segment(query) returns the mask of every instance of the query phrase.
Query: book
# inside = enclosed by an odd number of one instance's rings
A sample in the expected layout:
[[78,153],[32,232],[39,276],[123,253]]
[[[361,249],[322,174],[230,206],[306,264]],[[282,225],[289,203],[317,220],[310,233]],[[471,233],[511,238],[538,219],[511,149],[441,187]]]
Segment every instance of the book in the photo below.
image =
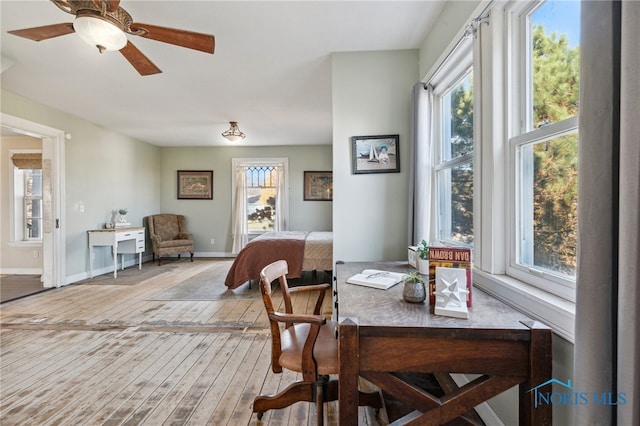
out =
[[406,274],[394,272],[371,269],[365,269],[360,273],[353,276],[346,280],[347,283],[381,289],[387,289],[401,282],[406,276]]
[[436,276],[436,267],[457,268],[461,268],[466,270],[466,282],[468,292],[467,297],[467,307],[472,307],[472,250],[469,248],[445,246],[432,246],[429,250],[429,298],[430,304],[435,304]]

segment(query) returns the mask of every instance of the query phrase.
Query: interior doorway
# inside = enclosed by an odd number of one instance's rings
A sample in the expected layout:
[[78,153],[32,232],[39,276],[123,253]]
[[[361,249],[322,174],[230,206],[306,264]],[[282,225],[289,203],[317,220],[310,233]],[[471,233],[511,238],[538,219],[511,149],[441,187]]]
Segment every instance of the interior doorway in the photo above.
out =
[[2,128],[15,133],[42,139],[43,224],[42,265],[42,282],[44,288],[58,287],[66,285],[66,257],[64,227],[64,202],[65,198],[64,169],[65,135],[64,131],[27,120],[2,113],[0,121]]

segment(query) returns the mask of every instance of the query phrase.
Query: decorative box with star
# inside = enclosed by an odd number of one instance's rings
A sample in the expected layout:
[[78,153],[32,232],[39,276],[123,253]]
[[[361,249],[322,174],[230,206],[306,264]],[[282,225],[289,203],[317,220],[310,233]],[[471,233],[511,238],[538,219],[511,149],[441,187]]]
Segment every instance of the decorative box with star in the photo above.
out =
[[466,275],[466,288],[468,291],[466,301],[467,307],[472,307],[472,250],[469,248],[445,246],[440,247],[432,246],[429,252],[429,304],[435,304],[436,278],[436,267],[457,268],[464,270]]
[[435,271],[435,279],[436,285],[434,314],[466,319],[469,315],[466,301],[469,292],[467,289],[467,278],[465,269],[455,268],[437,267]]

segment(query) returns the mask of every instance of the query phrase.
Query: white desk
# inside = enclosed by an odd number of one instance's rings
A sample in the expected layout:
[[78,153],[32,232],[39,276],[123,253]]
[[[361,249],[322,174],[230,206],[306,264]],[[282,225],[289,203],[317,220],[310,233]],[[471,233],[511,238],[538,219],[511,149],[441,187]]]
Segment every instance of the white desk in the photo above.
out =
[[114,278],[117,278],[117,255],[121,254],[121,259],[122,269],[124,269],[124,254],[138,254],[139,269],[141,269],[142,254],[145,250],[145,227],[132,227],[128,228],[88,230],[89,238],[90,272],[90,277],[93,278],[93,269],[94,255],[93,250],[95,246],[111,246],[114,259]]

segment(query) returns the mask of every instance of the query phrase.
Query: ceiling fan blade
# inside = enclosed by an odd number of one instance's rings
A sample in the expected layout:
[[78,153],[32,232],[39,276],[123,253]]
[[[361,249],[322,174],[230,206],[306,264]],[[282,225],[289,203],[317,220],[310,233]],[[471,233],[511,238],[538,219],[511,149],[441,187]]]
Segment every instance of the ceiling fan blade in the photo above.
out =
[[139,73],[144,76],[160,73],[162,72],[159,68],[148,59],[138,48],[128,41],[126,46],[120,50],[122,54]]
[[146,24],[138,23],[129,25],[133,32],[142,30],[140,36],[146,38],[200,51],[213,54],[215,46],[215,39],[213,35],[206,34]]
[[58,24],[55,24],[44,26],[30,28],[17,30],[8,31],[8,33],[35,41],[40,41],[68,34],[75,32],[72,23],[62,23]]

